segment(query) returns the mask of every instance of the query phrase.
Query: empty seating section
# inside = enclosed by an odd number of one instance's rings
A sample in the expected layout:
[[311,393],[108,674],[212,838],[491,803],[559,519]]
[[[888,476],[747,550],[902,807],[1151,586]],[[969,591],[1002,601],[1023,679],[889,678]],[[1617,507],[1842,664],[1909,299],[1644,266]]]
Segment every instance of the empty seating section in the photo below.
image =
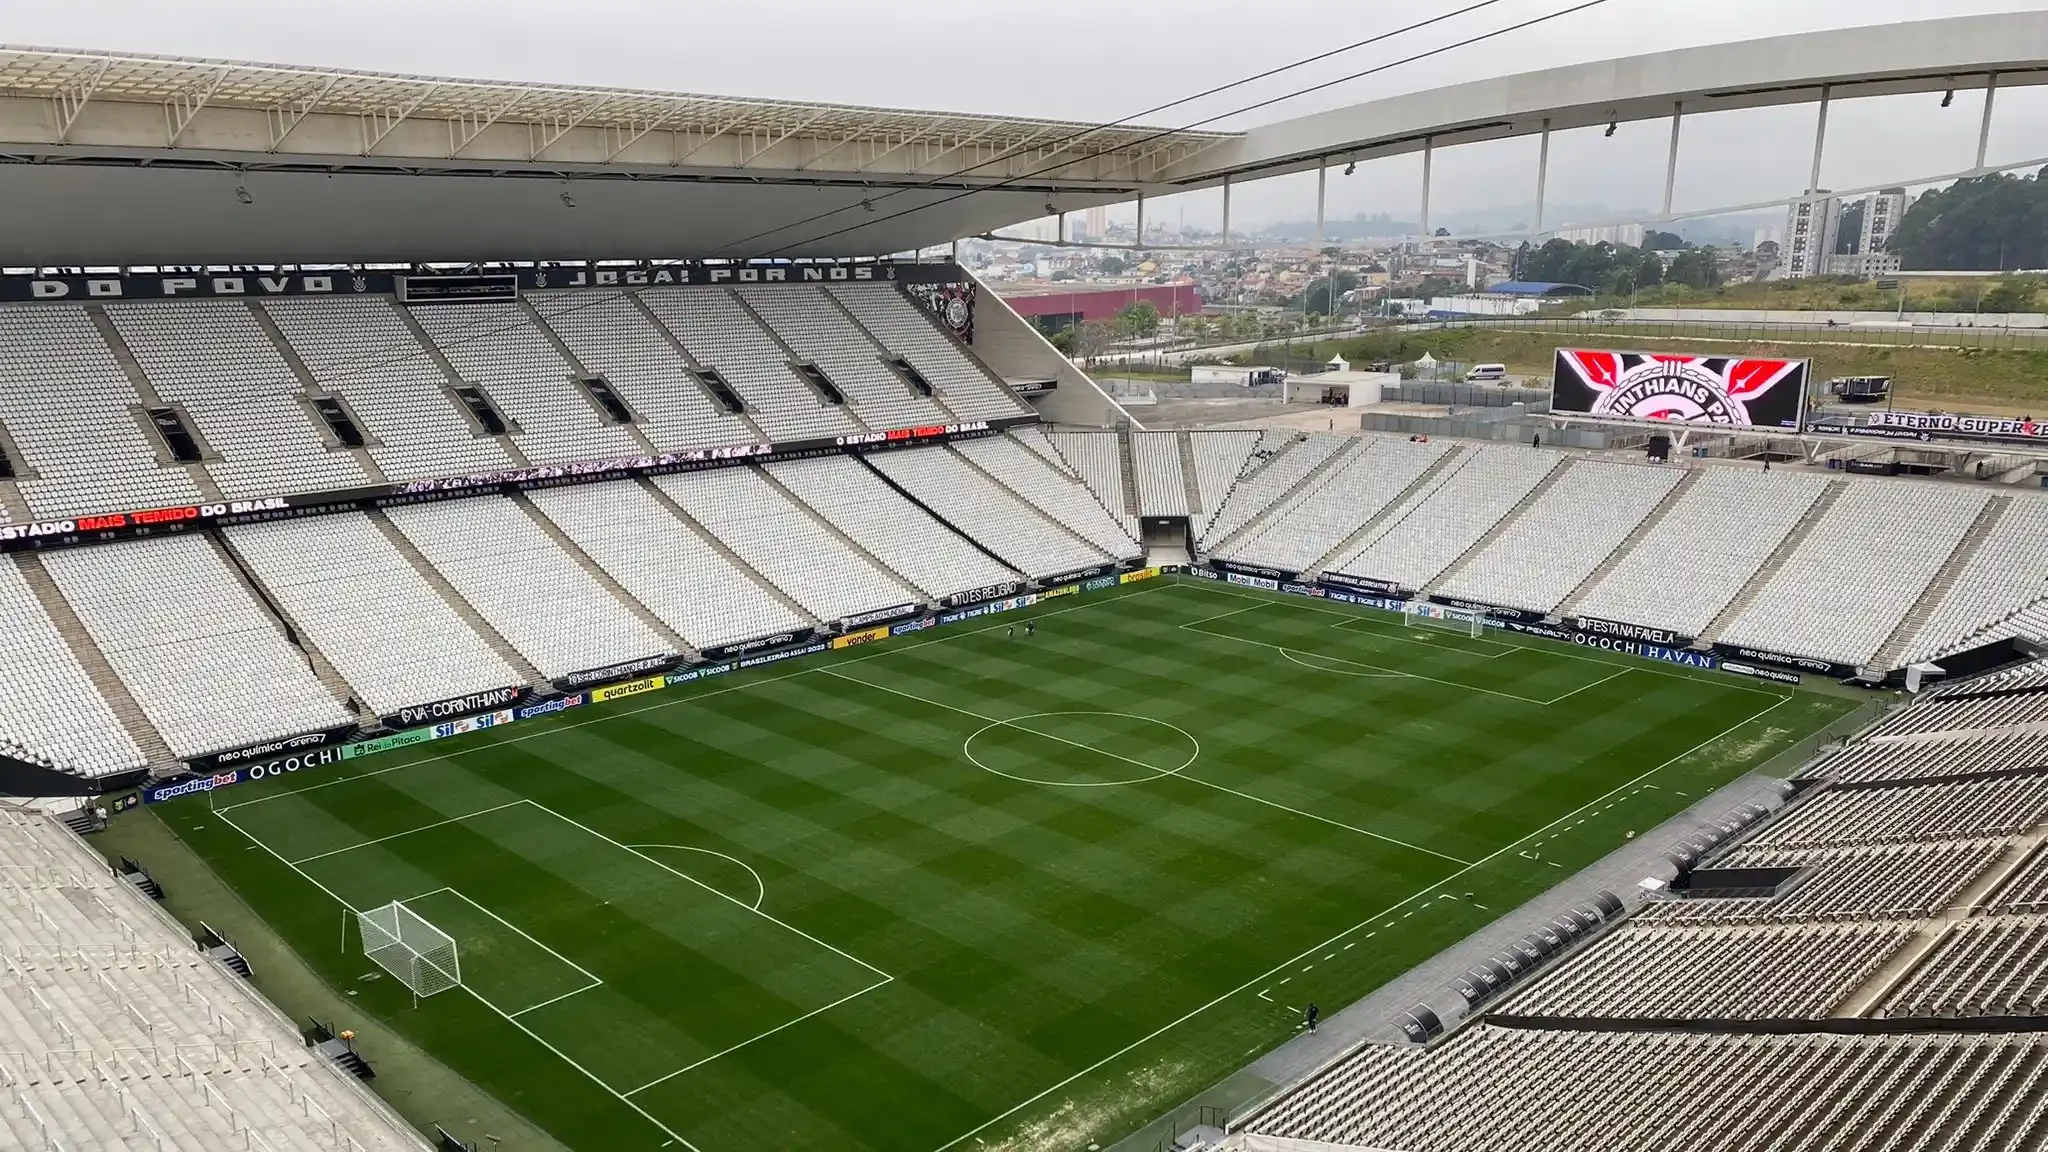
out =
[[1333,570],[1417,590],[1436,578],[1488,532],[1566,458],[1553,453],[1489,446],[1470,450],[1392,513],[1349,556],[1330,565]]
[[674,516],[666,504],[635,480],[530,491],[530,500],[621,587],[693,646],[703,649],[807,628],[809,623]]
[[1825,755],[1801,774],[1846,782],[1906,779],[1922,776],[1953,776],[2026,767],[2048,768],[2048,734],[2032,733],[1974,739],[1934,741],[1904,740],[1875,740],[1855,743]]
[[717,371],[743,401],[756,424],[772,439],[796,439],[840,435],[858,430],[840,407],[829,404],[790,367],[790,357],[726,289],[705,287],[657,287],[642,291],[641,302],[675,335],[699,364]]
[[1028,415],[1030,410],[1004,392],[989,373],[978,364],[947,333],[940,329],[928,312],[898,288],[885,285],[843,285],[828,289],[884,348],[910,362],[933,386],[950,410],[964,420],[991,420]]
[[641,429],[656,448],[665,451],[744,443],[756,438],[737,417],[715,404],[707,393],[688,375],[689,363],[628,296],[579,293],[537,294],[529,298],[587,372],[603,376],[639,417]]
[[1011,430],[1007,434],[1043,459],[1058,472],[1068,476],[1075,475],[1072,467],[1052,443],[1046,432],[1041,427],[1026,425]]
[[2048,690],[1979,697],[1959,697],[1928,700],[1908,713],[1896,713],[1869,731],[1872,737],[1906,734],[1966,733],[2048,721]]
[[609,422],[580,383],[569,365],[523,305],[500,303],[464,303],[413,307],[409,311],[465,383],[481,389],[515,431],[511,438],[528,460],[535,463],[563,463],[635,454],[646,451],[624,425]]
[[1655,924],[1628,924],[1610,933],[1570,963],[1537,979],[1527,990],[1512,996],[1497,1009],[1507,1015],[1668,1019],[1813,1018],[1823,1016],[1854,991],[1916,931],[1912,923],[1876,923],[1664,926]]
[[387,296],[272,298],[262,304],[321,389],[344,398],[368,442],[369,453],[390,480],[403,481],[506,469],[514,463],[499,440],[485,435],[466,420],[458,402],[447,390],[450,382]]
[[[1751,604],[1722,634],[1721,640],[1776,651],[1815,655],[1846,664],[1861,664],[1875,655],[1945,564],[1990,497],[1982,491],[1919,483],[1858,483],[1846,490],[1781,566]],[[1855,589],[1853,610],[1846,610],[1842,597],[1845,589]]]
[[2032,601],[2003,618],[1972,628],[1961,637],[1944,646],[1945,650],[1933,654],[1938,657],[2008,638],[2021,638],[2029,641],[2037,647],[2048,647],[2048,597]]
[[2008,849],[2006,840],[1973,839],[1901,844],[1856,845],[1795,849],[1745,846],[1716,862],[1717,868],[1800,868],[1775,897],[1751,899],[1691,899],[1651,904],[1641,915],[1650,922],[1689,922],[1758,923],[1793,920],[1921,919],[1944,911]]
[[1607,560],[1657,508],[1685,474],[1677,468],[1580,460],[1566,469],[1548,489],[1441,588],[1445,593],[1486,603],[1545,611],[1554,610]]
[[219,458],[208,460],[208,472],[229,498],[349,488],[368,482],[360,466],[347,451],[327,446],[315,426],[317,418],[304,406],[305,390],[246,302],[205,300],[163,304],[112,304],[105,308],[159,398],[186,411],[193,430]]
[[1179,445],[1180,434],[1176,432],[1133,432],[1129,435],[1139,506],[1139,516],[1184,517],[1189,514],[1187,491]]
[[14,462],[19,488],[36,518],[54,518],[199,500],[200,491],[182,465],[158,463],[168,459],[141,409],[141,400],[82,306],[51,304],[0,308],[0,418],[20,455]]
[[1251,454],[1261,440],[1261,434],[1254,431],[1198,432],[1188,432],[1194,453],[1197,483],[1203,512],[1196,526],[1195,536],[1199,539],[1209,517],[1224,505],[1232,487],[1249,463]]
[[365,513],[353,512],[227,528],[227,539],[278,605],[374,712],[387,716],[402,707],[523,683],[525,676],[511,668],[431,587]]
[[1991,911],[2023,913],[2048,913],[2048,850],[2036,848],[2021,864],[1988,898],[1986,905]]
[[529,663],[550,678],[668,652],[670,646],[554,542],[516,502],[505,498],[388,507],[383,513],[460,596]]
[[427,1145],[396,1116],[303,1044],[293,1025],[240,978],[214,962],[67,832],[37,814],[0,810],[0,1038],[0,1147],[15,1149],[115,1150],[322,1149],[376,1152],[424,1151]]
[[872,555],[934,599],[1016,579],[1016,575],[914,505],[856,459],[845,457],[823,457],[767,464],[767,470],[793,494]]
[[910,384],[884,364],[882,351],[816,287],[781,287],[742,289],[745,300],[799,357],[815,362],[843,394],[858,416],[875,429],[896,428],[947,422],[953,418],[934,401],[917,393]]
[[1644,624],[1686,636],[1699,636],[1748,584],[1830,484],[1827,477],[1806,473],[1725,468],[1707,468],[1661,519],[1578,603],[1579,614]]
[[1961,695],[1976,695],[1988,692],[2026,688],[2048,689],[2048,660],[2037,659],[1993,672],[1946,683],[1922,693],[1922,698],[1946,699]]
[[1322,1068],[1311,1080],[1250,1116],[1242,1129],[1257,1136],[1416,1152],[1499,1152],[1507,1148],[1552,1152],[1714,1149],[1781,1152],[1889,1148],[1982,1152],[2043,1147],[2042,1118],[2048,1115],[2048,1035],[1695,1035],[1667,1032],[1549,1030],[1483,1025],[1429,1055],[1368,1045]]
[[955,443],[952,449],[1032,505],[1117,560],[1139,559],[1144,554],[1134,535],[1112,518],[1090,493],[1089,488],[1049,467],[1042,459],[1003,435]]
[[1953,650],[1956,642],[1988,621],[2003,618],[2041,598],[2048,585],[2048,498],[2014,495],[1982,542],[1903,653],[1905,662],[1929,659]]
[[241,747],[274,737],[336,727],[355,718],[314,675],[304,652],[293,644],[210,539],[201,535],[131,541],[48,553],[43,564],[122,682],[173,752],[183,756]]
[[1867,844],[1941,838],[2015,833],[2033,827],[2048,811],[2048,774],[1963,782],[1830,791],[1806,801],[1750,839],[1751,845],[1793,847],[1848,843]]
[[1034,578],[1093,567],[1106,562],[1109,557],[1033,511],[1014,493],[978,473],[947,448],[935,447],[876,453],[868,457],[875,467],[932,511],[994,552],[1005,564]]
[[128,734],[27,583],[12,556],[0,560],[0,746],[25,750],[64,770],[89,777],[142,766],[146,757]]
[[1123,487],[1117,434],[1105,432],[1052,433],[1048,439],[1066,461],[1071,471],[1081,479],[1099,504],[1130,532],[1137,530],[1137,509],[1127,507]]
[[1227,549],[1228,557],[1293,572],[1305,571],[1387,508],[1452,447],[1439,442],[1423,443],[1385,437],[1367,441],[1301,492],[1280,504],[1257,528]]
[[752,468],[726,468],[659,477],[656,482],[680,507],[755,570],[823,622],[915,601],[916,593],[837,539]]
[[1316,469],[1338,453],[1358,446],[1355,437],[1331,435],[1311,435],[1273,445],[1271,457],[1255,461],[1256,471],[1240,477],[1226,501],[1210,517],[1200,544],[1205,551],[1212,550],[1290,491]]
[[1965,919],[1954,924],[1932,952],[1886,1000],[1881,1013],[1887,1016],[2037,1016],[2048,1014],[2048,916],[2001,916]]

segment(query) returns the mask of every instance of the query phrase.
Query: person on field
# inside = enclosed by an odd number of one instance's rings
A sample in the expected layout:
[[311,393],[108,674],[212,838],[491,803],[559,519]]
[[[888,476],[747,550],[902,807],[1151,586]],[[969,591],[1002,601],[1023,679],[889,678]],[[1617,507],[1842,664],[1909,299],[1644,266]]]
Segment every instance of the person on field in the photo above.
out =
[[1319,1006],[1311,1001],[1305,1009],[1305,1017],[1307,1030],[1311,1033],[1315,1033],[1320,1014]]
[[1030,637],[1035,635],[1035,622],[1031,621],[1027,621],[1025,626],[1026,636]]

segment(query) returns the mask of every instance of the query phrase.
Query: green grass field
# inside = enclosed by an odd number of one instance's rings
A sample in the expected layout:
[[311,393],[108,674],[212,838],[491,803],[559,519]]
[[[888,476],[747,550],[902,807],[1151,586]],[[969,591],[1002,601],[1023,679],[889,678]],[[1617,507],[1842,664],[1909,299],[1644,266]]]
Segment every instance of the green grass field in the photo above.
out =
[[[1573,649],[1406,629],[1387,614],[1197,582],[1159,580],[488,732],[162,806],[158,814],[335,986],[355,997],[358,1029],[395,1028],[577,1149],[690,1147],[705,1152],[795,1149],[1083,1148],[1108,1143],[1292,1035],[1306,999],[1333,1012],[1741,773],[1847,714],[1853,702]],[[459,941],[463,987],[418,1002],[365,959],[348,913],[401,898]]]

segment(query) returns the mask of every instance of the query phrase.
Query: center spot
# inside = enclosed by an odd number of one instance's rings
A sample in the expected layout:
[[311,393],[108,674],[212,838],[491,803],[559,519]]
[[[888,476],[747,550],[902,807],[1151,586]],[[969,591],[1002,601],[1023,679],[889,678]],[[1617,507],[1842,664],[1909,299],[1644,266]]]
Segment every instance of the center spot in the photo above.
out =
[[1201,748],[1193,736],[1177,725],[1128,713],[1103,711],[1066,711],[1035,714],[985,726],[966,738],[962,753],[972,763],[986,771],[1023,782],[1063,787],[1104,787],[1138,783],[1178,772],[1195,762]]

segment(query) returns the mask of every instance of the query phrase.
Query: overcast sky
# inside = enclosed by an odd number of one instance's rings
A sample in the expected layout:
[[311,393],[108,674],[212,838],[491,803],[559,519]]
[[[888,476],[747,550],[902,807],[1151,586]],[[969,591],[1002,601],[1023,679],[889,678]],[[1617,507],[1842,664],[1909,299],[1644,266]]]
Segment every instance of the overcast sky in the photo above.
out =
[[[388,71],[1102,120],[1119,118],[1221,83],[1473,3],[1468,0],[964,0],[0,0],[0,37],[14,44],[202,56]],[[2048,0],[1605,0],[1593,9],[1213,124],[1235,129],[1397,93],[1537,68],[1759,36],[1977,12],[2048,11]],[[1944,111],[1933,96],[1842,102],[1831,113],[1824,185],[1846,187],[1961,168],[1972,161],[1981,96],[1966,92]],[[1810,106],[1703,116],[1686,122],[1678,199],[1680,209],[1796,195],[1805,181],[1815,110]],[[1645,208],[1660,203],[1667,126],[1644,122],[1604,140],[1595,128],[1554,140],[1549,197],[1553,203]],[[1176,126],[1574,5],[1582,0],[1500,0],[1449,22],[1146,119]],[[1528,139],[1443,151],[1436,161],[1434,205],[1443,213],[1531,202],[1536,144]],[[1331,215],[1382,212],[1413,218],[1420,196],[1420,159],[1377,161],[1330,185]],[[1990,155],[1995,163],[2048,155],[2048,88],[2002,92]],[[1246,223],[1313,214],[1313,175],[1248,185],[1233,193],[1234,218]],[[1187,219],[1214,224],[1218,195],[1184,196]]]

